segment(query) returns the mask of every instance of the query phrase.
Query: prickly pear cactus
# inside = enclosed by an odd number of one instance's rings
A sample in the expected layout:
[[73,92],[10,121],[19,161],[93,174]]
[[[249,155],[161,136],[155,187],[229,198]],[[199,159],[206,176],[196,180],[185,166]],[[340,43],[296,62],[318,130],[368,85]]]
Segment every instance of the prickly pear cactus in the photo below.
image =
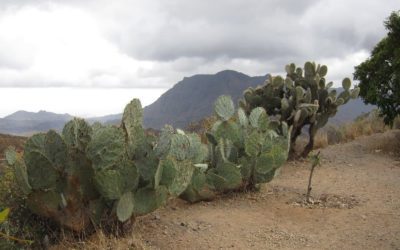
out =
[[269,120],[264,108],[256,108],[248,116],[242,108],[236,112],[231,98],[223,95],[215,102],[215,111],[219,119],[208,133],[208,145],[202,143],[199,135],[187,133],[181,130],[166,126],[158,137],[145,133],[142,127],[142,110],[139,100],[134,100],[126,106],[120,127],[106,126],[96,123],[91,126],[83,119],[75,118],[66,124],[61,135],[54,131],[33,135],[26,143],[23,156],[11,149],[6,152],[7,163],[13,166],[17,182],[26,196],[27,204],[32,212],[55,221],[61,225],[77,232],[82,232],[91,226],[115,221],[126,222],[134,218],[151,212],[164,205],[169,198],[179,196],[191,202],[212,199],[219,193],[250,188],[257,184],[270,181],[287,156],[289,132],[287,124]]
[[329,119],[335,115],[339,106],[347,103],[350,99],[354,99],[358,97],[359,91],[358,87],[351,89],[351,82],[349,78],[345,78],[342,82],[343,91],[338,96],[336,89],[331,89],[333,82],[326,83],[326,78],[328,67],[324,65],[318,65],[312,62],[306,62],[303,68],[297,67],[293,63],[285,66],[286,74],[286,78],[279,76],[269,76],[264,85],[256,88],[249,88],[242,93],[244,97],[239,104],[249,115],[255,107],[263,107],[269,116],[277,117],[281,122],[285,122],[294,128],[291,137],[290,155],[294,157],[294,146],[297,138],[305,125],[310,125],[309,130],[309,142],[302,153],[303,157],[307,156],[312,149],[317,130],[325,126]]
[[180,197],[190,202],[195,202],[201,200],[208,200],[214,198],[217,194],[235,190],[252,189],[258,184],[268,182],[272,180],[275,174],[276,170],[280,168],[286,160],[288,155],[290,132],[286,123],[282,123],[275,121],[270,121],[264,108],[258,107],[252,110],[248,116],[241,107],[235,114],[232,99],[226,96],[222,96],[215,102],[215,113],[219,118],[207,135],[209,146],[209,156],[207,160],[207,164],[197,164],[190,185]]
[[166,203],[168,198],[178,196],[185,191],[192,179],[195,168],[195,163],[200,163],[208,158],[208,147],[202,144],[198,135],[185,133],[167,126],[159,138],[145,134],[142,125],[143,112],[139,100],[135,99],[125,107],[120,127],[106,126],[96,123],[91,126],[83,119],[75,118],[65,125],[61,135],[53,131],[33,135],[26,143],[23,157],[11,149],[6,152],[7,163],[13,166],[17,180],[22,191],[27,197],[27,204],[34,213],[52,219],[61,225],[78,232],[83,231],[93,223],[100,224],[105,221],[116,220],[124,222],[133,218],[153,211]]

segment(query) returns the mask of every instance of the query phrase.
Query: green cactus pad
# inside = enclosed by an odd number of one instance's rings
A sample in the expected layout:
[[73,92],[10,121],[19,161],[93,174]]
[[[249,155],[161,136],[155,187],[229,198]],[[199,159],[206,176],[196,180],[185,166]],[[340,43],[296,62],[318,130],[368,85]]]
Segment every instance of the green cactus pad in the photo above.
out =
[[303,71],[300,67],[296,69],[296,74],[298,77],[302,77],[303,75]]
[[296,100],[299,101],[303,99],[305,92],[303,88],[299,86],[298,85],[295,89],[296,95]]
[[134,162],[130,160],[124,159],[124,160],[121,165],[120,164],[119,170],[121,177],[122,185],[124,193],[125,192],[130,191],[134,191],[138,187],[139,179],[139,173],[137,168]]
[[59,176],[56,169],[53,165],[51,161],[47,157],[45,149],[46,134],[41,133],[32,136],[28,140],[25,145],[24,158],[25,163],[27,167],[28,181],[32,188],[36,190],[39,189],[55,189],[57,180]]
[[274,169],[269,172],[265,174],[261,174],[259,173],[255,175],[255,182],[258,183],[267,183],[273,180],[273,179],[275,175],[276,169]]
[[122,127],[125,132],[127,140],[127,149],[128,155],[131,159],[134,158],[137,149],[138,149],[145,139],[144,131],[142,127],[143,111],[139,99],[134,99],[125,107],[122,119]]
[[172,158],[168,158],[159,162],[163,169],[163,175],[160,183],[165,186],[166,186],[169,192],[173,196],[179,196],[183,192],[184,192],[187,187],[190,183],[195,168],[191,161],[176,161]]
[[343,98],[338,98],[335,103],[337,106],[343,105],[344,103],[344,102]]
[[289,64],[291,65],[287,65],[286,64],[285,69],[287,73],[288,74],[293,74],[295,71],[296,67],[294,63]]
[[103,169],[105,170],[96,171],[94,178],[94,179],[97,189],[101,195],[103,197],[108,200],[112,200],[119,199],[122,195],[124,191],[123,183],[120,172],[116,170],[111,170]]
[[307,77],[316,75],[315,74],[315,65],[314,65],[310,62],[306,62],[304,66],[305,76]]
[[263,154],[262,154],[258,157],[257,158],[255,166],[255,171],[260,174],[265,174],[269,172],[275,168],[274,158],[274,154],[269,153],[265,153]]
[[158,167],[159,161],[158,157],[156,156],[154,151],[148,151],[148,153],[146,157],[138,158],[140,159],[135,160],[135,164],[138,170],[141,177],[142,178],[146,181],[152,182]]
[[230,96],[223,95],[219,97],[218,98],[214,105],[214,109],[219,118],[225,121],[227,121],[234,115],[235,111],[234,104]]
[[268,128],[268,117],[264,108],[260,107],[256,107],[258,108],[253,109],[250,114],[249,117],[249,121],[250,123],[253,128],[257,128],[265,130]]
[[98,197],[98,193],[94,185],[94,179],[93,181],[94,171],[91,162],[86,156],[86,154],[75,148],[76,149],[72,149],[69,158],[69,162],[67,170],[68,180],[68,189],[73,190],[78,192],[84,200],[90,200]]
[[238,114],[239,124],[243,127],[247,127],[249,122],[244,110],[241,108],[238,109]]
[[17,160],[17,153],[14,147],[8,147],[5,151],[4,153],[5,157],[6,160],[8,165],[13,166]]
[[22,159],[16,159],[15,164],[13,165],[16,181],[23,194],[27,195],[32,192],[32,188],[29,183],[28,179],[27,170],[25,165]]
[[282,122],[282,134],[284,137],[288,137],[290,131],[289,130],[288,126],[286,122]]
[[218,142],[221,139],[228,139],[233,143],[236,145],[241,143],[241,139],[242,141],[239,127],[235,122],[229,121],[224,121],[217,127],[214,135]]
[[88,123],[83,119],[78,118],[74,118],[74,119],[65,124],[62,133],[63,138],[66,144],[69,148],[76,148],[83,152],[85,151],[91,137],[92,129]]
[[51,130],[46,133],[44,145],[45,155],[47,158],[53,165],[58,171],[63,171],[66,165],[67,159],[67,149],[65,144],[61,136],[53,130]]
[[134,196],[132,192],[125,192],[118,201],[116,211],[117,216],[119,221],[124,222],[128,220],[132,216],[134,208]]
[[27,200],[27,204],[30,210],[35,213],[42,216],[47,217],[53,216],[59,209],[62,205],[62,199],[60,194],[52,190],[48,190],[50,191],[36,191],[29,194]]
[[248,157],[244,156],[240,158],[239,159],[238,161],[241,167],[240,166],[240,170],[242,177],[243,180],[247,180],[251,177],[253,166],[253,159],[252,157]]
[[146,214],[151,212],[162,206],[166,203],[168,195],[167,196],[168,192],[166,186],[159,186],[157,189],[147,188],[138,189],[136,193],[134,195],[134,214],[137,216]]
[[195,190],[199,192],[204,188],[204,185],[206,185],[206,177],[204,171],[201,170],[197,168],[196,167],[193,173],[192,178],[192,179],[190,183]]
[[[174,183],[175,177],[178,173],[177,172],[177,164],[176,160],[171,157],[166,158],[168,159],[164,159],[160,161],[158,169],[162,169],[163,170],[162,173],[160,180],[161,184],[167,187],[172,185]],[[164,170],[165,168],[165,172]]]
[[281,109],[284,110],[288,110],[289,108],[289,102],[287,98],[282,98],[281,101]]
[[188,134],[187,137],[189,141],[188,155],[188,159],[194,160],[194,162],[201,162],[205,157],[203,154],[201,157],[201,147],[202,145],[200,137],[198,134],[192,133],[194,134]]
[[189,186],[187,188],[180,196],[180,198],[181,198],[192,203],[197,202],[203,200],[209,200],[215,197],[215,193],[211,191],[206,181],[206,176],[204,172],[196,168],[193,174],[192,179]]
[[87,149],[87,154],[88,158],[93,162],[93,166],[96,170],[105,169],[109,169],[122,160],[122,158],[125,152],[125,138],[122,130],[115,127],[107,127],[101,128],[95,131],[92,136],[92,139],[89,143]]
[[161,132],[161,134],[157,142],[157,144],[155,148],[155,152],[158,157],[161,157],[166,154],[170,150],[171,142],[171,138],[174,133],[174,129],[170,126],[169,125],[165,125]]
[[283,85],[284,81],[284,80],[281,76],[277,76],[273,78],[272,84],[274,87],[278,87]]
[[343,99],[344,103],[348,103],[347,102],[350,98],[351,97],[350,92],[351,91],[345,90],[339,94],[337,98],[337,99],[341,99],[339,98]]
[[328,67],[325,65],[323,65],[320,67],[319,74],[321,77],[325,77],[326,76],[328,71]]
[[222,178],[222,182],[220,178],[215,178],[213,183],[217,190],[221,191],[225,191],[232,190],[239,188],[242,184],[242,176],[240,172],[240,170],[235,164],[227,162],[217,166],[216,171],[218,172],[215,174]]
[[161,162],[160,160],[160,162],[155,173],[154,178],[154,188],[158,188],[158,187],[160,184],[161,178],[162,180],[163,170],[165,165],[162,160]]
[[262,138],[258,132],[257,131],[253,131],[245,140],[245,144],[244,145],[246,154],[249,156],[255,157],[256,156],[259,154],[261,148],[261,144],[260,143]]
[[344,78],[342,82],[342,86],[345,90],[349,90],[351,86],[351,80],[348,78]]
[[189,154],[190,142],[187,136],[179,134],[175,134],[171,136],[171,145],[169,154],[173,156],[177,159],[179,160],[183,160],[188,159]]

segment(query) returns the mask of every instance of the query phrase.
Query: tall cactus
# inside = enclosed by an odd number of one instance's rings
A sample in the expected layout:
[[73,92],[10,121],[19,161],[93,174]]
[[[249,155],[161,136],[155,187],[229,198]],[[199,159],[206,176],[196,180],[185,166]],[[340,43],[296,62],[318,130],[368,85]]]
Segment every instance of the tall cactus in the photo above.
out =
[[276,116],[280,121],[285,122],[290,126],[293,126],[293,132],[291,138],[290,155],[294,156],[294,146],[297,138],[301,133],[304,126],[309,124],[309,141],[301,155],[305,158],[313,148],[314,138],[318,129],[322,128],[328,122],[329,118],[335,115],[339,106],[347,103],[351,99],[358,98],[359,88],[350,89],[351,83],[349,78],[343,79],[342,83],[343,91],[338,95],[336,89],[331,89],[333,82],[326,83],[325,77],[328,71],[327,66],[306,62],[303,69],[297,66],[293,63],[285,66],[286,74],[286,78],[279,76],[273,77],[269,75],[264,85],[256,88],[249,88],[243,92],[244,98],[238,104],[249,114],[255,107],[263,107],[269,116]]

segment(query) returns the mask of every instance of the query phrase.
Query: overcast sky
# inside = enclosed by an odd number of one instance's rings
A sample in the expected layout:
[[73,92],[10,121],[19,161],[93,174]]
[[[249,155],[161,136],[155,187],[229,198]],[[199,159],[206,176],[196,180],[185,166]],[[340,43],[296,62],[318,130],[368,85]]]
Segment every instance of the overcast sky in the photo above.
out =
[[328,79],[340,83],[340,79],[352,75],[354,67],[367,58],[371,49],[386,33],[382,23],[392,11],[400,9],[400,2],[396,0],[304,0],[300,1],[280,0],[120,0],[0,0],[0,117],[21,109],[32,111],[44,110],[83,116],[102,115],[121,112],[125,104],[133,97],[139,97],[145,107],[185,76],[196,74],[212,74],[225,69],[233,69],[252,76],[282,73],[286,63],[293,62],[303,65],[305,61],[312,60],[329,66]]

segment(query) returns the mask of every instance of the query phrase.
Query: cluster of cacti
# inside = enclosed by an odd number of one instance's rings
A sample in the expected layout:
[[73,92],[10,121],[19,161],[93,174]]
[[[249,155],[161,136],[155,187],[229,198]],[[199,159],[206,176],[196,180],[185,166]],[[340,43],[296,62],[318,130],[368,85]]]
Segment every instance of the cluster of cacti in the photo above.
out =
[[[207,163],[197,165],[190,184],[186,191],[180,197],[191,202],[211,199],[218,193],[235,190],[253,188],[260,183],[265,183],[271,181],[275,174],[277,169],[286,161],[288,155],[290,132],[285,122],[270,121],[264,109],[260,107],[253,109],[248,117],[242,108],[235,112],[234,104],[229,96],[220,96],[215,103],[215,113],[218,118],[211,131],[207,132],[209,157]],[[278,131],[284,136],[278,136]]]
[[54,220],[60,224],[75,231],[82,231],[92,224],[99,224],[104,220],[112,220],[116,218],[123,223],[136,216],[146,214],[166,203],[168,197],[180,195],[186,188],[191,180],[194,169],[194,163],[201,161],[207,156],[207,147],[201,144],[200,139],[197,135],[178,133],[168,126],[158,139],[150,135],[146,135],[142,127],[142,109],[139,100],[134,100],[125,107],[121,127],[106,126],[96,123],[91,126],[82,119],[76,118],[66,124],[61,135],[53,131],[37,134],[29,138],[26,144],[23,156],[18,155],[14,150],[7,151],[6,155],[8,163],[14,167],[16,179],[21,189],[27,197],[27,205],[34,213]]
[[250,88],[244,91],[244,99],[240,101],[239,105],[249,114],[255,107],[263,107],[269,116],[276,116],[280,121],[284,122],[293,127],[291,138],[290,153],[294,152],[294,145],[304,126],[309,124],[309,142],[304,149],[302,156],[306,157],[313,148],[314,138],[318,129],[323,127],[327,123],[329,118],[335,115],[339,106],[345,104],[352,98],[357,98],[359,93],[359,88],[350,89],[351,83],[349,78],[343,79],[342,84],[344,90],[338,95],[335,89],[331,89],[333,82],[326,83],[325,77],[328,70],[327,66],[306,62],[304,66],[304,70],[292,63],[285,68],[287,73],[286,78],[279,76],[272,77],[270,74],[264,85],[254,89]]
[[[7,162],[14,168],[16,180],[27,199],[27,205],[36,214],[52,219],[62,225],[75,231],[83,231],[90,225],[98,225],[104,222],[117,220],[124,222],[153,211],[164,204],[169,197],[181,197],[192,202],[212,198],[217,193],[244,188],[254,187],[256,184],[270,181],[277,170],[287,158],[290,133],[286,124],[269,120],[264,109],[259,107],[252,110],[248,117],[241,108],[236,114],[232,100],[226,96],[222,96],[216,101],[215,111],[219,119],[207,135],[209,143],[204,145],[197,134],[186,134],[167,125],[158,137],[145,133],[142,126],[142,109],[139,100],[133,100],[124,110],[121,126],[104,126],[99,123],[89,125],[85,120],[76,118],[66,124],[61,135],[54,131],[33,135],[26,143],[23,156],[12,150],[6,152]],[[284,135],[278,137],[278,132]]]

